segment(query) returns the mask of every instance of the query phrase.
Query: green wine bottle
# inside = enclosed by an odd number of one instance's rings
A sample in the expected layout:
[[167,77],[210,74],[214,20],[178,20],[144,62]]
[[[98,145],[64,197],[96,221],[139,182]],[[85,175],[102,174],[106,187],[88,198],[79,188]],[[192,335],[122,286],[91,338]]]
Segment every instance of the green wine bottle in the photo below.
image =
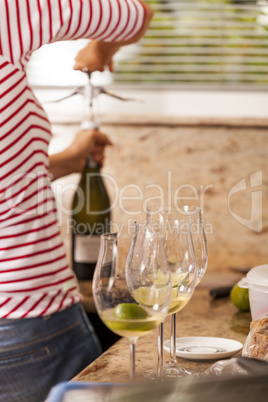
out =
[[98,256],[100,243],[100,235],[109,232],[110,222],[111,217],[110,212],[110,200],[101,174],[99,165],[95,163],[90,156],[82,173],[80,182],[75,193],[73,201],[72,214],[73,221],[72,236],[72,253],[73,269],[76,275],[79,280],[92,280],[94,271]]

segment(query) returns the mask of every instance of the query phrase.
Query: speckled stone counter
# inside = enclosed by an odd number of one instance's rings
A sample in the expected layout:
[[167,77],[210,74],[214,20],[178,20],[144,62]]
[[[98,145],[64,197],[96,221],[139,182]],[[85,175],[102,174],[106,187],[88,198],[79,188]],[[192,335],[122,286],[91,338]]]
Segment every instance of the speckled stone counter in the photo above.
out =
[[[249,326],[251,318],[250,313],[240,312],[233,305],[228,297],[214,301],[210,298],[208,289],[201,288],[197,288],[192,298],[186,307],[177,314],[177,337],[192,336],[211,336],[228,338],[237,340],[243,343],[249,331]],[[123,383],[128,382],[128,373],[129,355],[128,340],[122,339],[113,346],[95,361],[73,379],[77,381],[108,382]],[[139,339],[137,343],[136,354],[136,373],[138,381],[144,381],[143,374],[145,370],[156,368],[157,362],[157,330],[149,335]],[[203,372],[216,361],[195,362],[176,358],[181,365],[186,368]],[[164,339],[168,339],[170,332],[170,318],[167,318],[164,327]],[[169,354],[164,351],[164,361],[168,360]]]

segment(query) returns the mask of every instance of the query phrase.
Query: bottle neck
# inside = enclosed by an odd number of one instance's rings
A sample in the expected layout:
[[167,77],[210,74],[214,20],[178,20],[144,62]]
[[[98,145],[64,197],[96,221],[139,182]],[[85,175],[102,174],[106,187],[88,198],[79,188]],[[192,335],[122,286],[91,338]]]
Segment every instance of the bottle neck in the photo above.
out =
[[86,161],[86,168],[99,169],[99,164],[94,161],[92,156],[89,156]]
[[[86,120],[81,123],[81,130],[93,130],[91,129],[97,130],[99,129],[99,125],[94,121],[88,120]],[[86,168],[91,168],[96,169],[100,167],[93,159],[90,155],[87,159],[86,164]]]

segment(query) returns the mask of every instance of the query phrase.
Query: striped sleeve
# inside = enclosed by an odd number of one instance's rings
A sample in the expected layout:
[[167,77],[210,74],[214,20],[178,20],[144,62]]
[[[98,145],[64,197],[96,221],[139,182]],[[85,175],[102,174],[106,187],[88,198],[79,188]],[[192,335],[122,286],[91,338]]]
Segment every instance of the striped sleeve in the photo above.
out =
[[68,40],[81,38],[96,39],[106,41],[122,41],[131,39],[141,30],[144,24],[145,14],[145,8],[139,0],[33,0],[2,0],[2,12],[6,14],[2,21],[5,25],[2,29],[8,34],[7,38],[2,38],[0,45],[3,47],[3,54],[9,54],[10,61],[14,64],[18,64],[25,65],[31,52],[46,44],[61,40]]
[[145,12],[143,5],[137,0],[46,0],[45,3],[50,4],[50,14],[46,24],[53,41],[57,40],[68,39],[82,38],[96,39],[108,41],[119,41],[131,39],[140,31],[144,24]]

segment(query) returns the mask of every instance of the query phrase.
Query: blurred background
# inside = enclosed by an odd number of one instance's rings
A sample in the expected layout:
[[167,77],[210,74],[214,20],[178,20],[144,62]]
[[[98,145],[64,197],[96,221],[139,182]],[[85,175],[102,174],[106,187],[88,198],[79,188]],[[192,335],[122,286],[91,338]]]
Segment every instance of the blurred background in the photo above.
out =
[[[101,94],[96,101],[96,108],[102,131],[110,136],[115,145],[107,151],[106,162],[103,171],[113,206],[112,217],[115,224],[127,223],[143,215],[147,200],[156,202],[173,203],[186,196],[185,203],[194,203],[203,206],[205,225],[209,247],[209,260],[208,271],[216,275],[220,283],[220,274],[233,268],[253,267],[267,262],[268,218],[267,200],[268,190],[268,46],[268,3],[264,0],[156,0],[148,1],[156,11],[148,33],[139,43],[122,48],[115,57],[115,73],[93,73],[91,82],[97,86],[103,86],[122,96],[133,97],[138,101],[121,102]],[[86,40],[49,44],[34,53],[28,67],[29,80],[52,122],[54,135],[50,148],[50,153],[58,152],[68,146],[80,128],[80,123],[85,117],[88,105],[82,95],[76,95],[61,102],[53,102],[87,85],[87,75],[72,70],[74,58],[79,49],[85,46]],[[70,251],[70,235],[68,226],[74,189],[80,178],[77,173],[53,182],[59,210],[59,219],[68,252]]]

